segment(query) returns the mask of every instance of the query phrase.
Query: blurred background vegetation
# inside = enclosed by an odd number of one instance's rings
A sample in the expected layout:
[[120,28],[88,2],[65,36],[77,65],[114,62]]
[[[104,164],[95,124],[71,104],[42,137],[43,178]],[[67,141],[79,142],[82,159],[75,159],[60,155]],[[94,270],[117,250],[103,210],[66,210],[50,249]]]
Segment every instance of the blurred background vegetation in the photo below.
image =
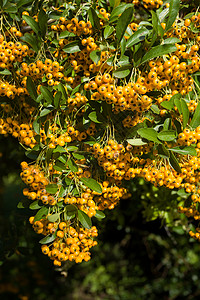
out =
[[89,300],[95,299],[130,300],[185,299],[199,299],[200,295],[199,281],[200,265],[200,244],[189,237],[188,232],[194,226],[184,216],[177,213],[177,207],[184,199],[184,193],[176,193],[163,188],[159,190],[140,179],[135,180],[131,182],[129,188],[132,194],[130,199],[122,200],[117,208],[111,211],[106,211],[106,219],[95,222],[99,230],[98,245],[92,251],[92,260],[86,263],[66,265],[62,268],[55,269],[48,258],[42,254],[38,242],[41,237],[34,233],[27,220],[31,213],[29,209],[17,207],[18,202],[23,198],[22,192],[23,186],[19,176],[20,170],[20,162],[25,159],[23,151],[14,139],[0,137],[0,191],[1,195],[0,206],[0,256],[1,260],[0,275],[0,299],[42,300],[47,299],[52,300],[56,299]]

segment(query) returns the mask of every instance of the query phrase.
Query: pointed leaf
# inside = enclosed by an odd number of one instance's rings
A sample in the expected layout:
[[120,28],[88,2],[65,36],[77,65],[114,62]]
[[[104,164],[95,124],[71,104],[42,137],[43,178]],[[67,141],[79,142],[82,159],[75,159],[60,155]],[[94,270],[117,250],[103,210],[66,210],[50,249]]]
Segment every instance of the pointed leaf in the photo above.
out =
[[62,50],[67,53],[75,53],[80,51],[79,42],[80,41],[75,41],[71,42],[64,46],[64,48]]
[[133,15],[133,7],[130,7],[126,9],[119,18],[117,22],[116,29],[116,35],[118,43],[119,44],[124,35],[128,25],[129,25],[132,19]]
[[29,208],[33,210],[38,209],[39,209],[42,207],[38,204],[39,200],[37,200],[33,202],[29,205]]
[[144,56],[141,63],[144,63],[154,58],[165,55],[171,53],[175,52],[177,49],[177,47],[173,44],[167,44],[163,45],[159,45],[154,47],[147,52]]
[[106,39],[113,33],[114,29],[114,27],[112,26],[106,26],[104,30],[104,38]]
[[44,39],[46,34],[47,26],[48,16],[44,10],[42,9],[41,9],[38,16],[39,27],[40,29],[42,38]]
[[143,139],[137,138],[135,139],[127,139],[127,141],[130,145],[137,146],[142,146],[146,144],[148,144],[142,140]]
[[37,213],[34,217],[34,222],[39,221],[45,216],[48,214],[48,208],[45,206],[43,206]]
[[38,34],[40,29],[38,24],[31,16],[23,15],[22,16],[22,17],[25,21],[32,29],[36,34]]
[[141,137],[154,142],[157,143],[161,143],[157,138],[158,134],[155,129],[151,128],[140,128],[137,132]]
[[145,28],[141,28],[139,29],[134,33],[129,38],[126,43],[126,48],[129,48],[145,39],[146,36],[149,32],[149,30]]
[[56,233],[55,233],[51,235],[48,235],[39,241],[40,244],[47,244],[53,242],[56,238]]
[[200,124],[200,102],[199,102],[196,108],[192,119],[190,123],[190,125],[193,129],[197,128]]
[[179,13],[180,4],[180,0],[170,0],[169,14],[168,19],[166,25],[165,31],[169,31],[167,30],[170,29]]
[[96,30],[100,30],[100,21],[98,17],[96,12],[93,7],[89,7],[91,8],[88,10],[88,13],[89,19],[92,25],[92,27],[98,29]]
[[67,165],[72,172],[77,172],[78,171],[78,167],[72,158],[70,158],[69,160],[68,158]]
[[102,189],[100,184],[95,180],[92,178],[87,178],[81,177],[80,179],[84,184],[84,185],[88,187],[92,190],[96,192],[101,194],[102,193]]
[[37,91],[34,83],[31,77],[29,76],[27,77],[26,86],[27,90],[32,99],[36,101],[38,94],[37,96]]
[[95,216],[96,218],[101,219],[105,218],[105,214],[101,211],[97,210]]
[[196,149],[192,146],[187,146],[185,147],[175,147],[168,150],[170,150],[177,153],[184,155],[188,155],[197,156],[197,154]]
[[91,220],[88,215],[84,212],[80,210],[78,210],[78,218],[83,227],[89,229],[92,227],[92,223]]
[[170,156],[169,161],[173,169],[177,171],[179,173],[181,173],[181,168],[176,158],[172,152],[170,150]]
[[53,95],[47,87],[43,86],[42,87],[41,85],[40,90],[45,100],[50,104],[52,104],[54,100],[54,99]]
[[101,58],[101,51],[99,50],[95,50],[91,52],[90,55],[91,60],[97,65]]

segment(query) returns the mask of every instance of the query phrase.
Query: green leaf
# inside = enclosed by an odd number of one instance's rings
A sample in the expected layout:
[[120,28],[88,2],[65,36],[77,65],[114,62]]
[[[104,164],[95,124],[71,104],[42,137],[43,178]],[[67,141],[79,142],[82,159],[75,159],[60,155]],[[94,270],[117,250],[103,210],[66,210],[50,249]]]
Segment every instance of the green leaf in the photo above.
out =
[[38,94],[37,96],[37,91],[34,83],[31,77],[29,76],[27,77],[26,86],[27,90],[32,99],[36,101]]
[[8,2],[4,7],[4,9],[3,7],[4,12],[8,13],[13,14],[17,13],[18,9],[17,11],[17,6],[12,4]]
[[37,36],[31,35],[33,34],[25,33],[25,35],[20,38],[23,41],[30,45],[36,53],[39,51],[41,44],[38,40]]
[[72,158],[70,158],[69,160],[68,158],[67,165],[72,172],[77,172],[78,171],[78,167]]
[[67,53],[75,53],[80,51],[81,50],[79,46],[80,42],[79,44],[79,41],[74,41],[72,42],[71,42],[64,46],[64,48],[62,50]]
[[0,71],[0,74],[3,75],[12,75],[12,73],[7,69],[2,70],[4,71]]
[[177,47],[175,45],[171,44],[167,44],[165,45],[159,45],[154,47],[145,54],[143,58],[141,63],[144,63],[154,58],[165,55],[169,53],[175,52],[177,49]]
[[75,152],[73,153],[72,154],[75,159],[76,159],[80,160],[85,158],[85,156]]
[[22,15],[23,20],[25,20],[25,21],[32,29],[36,34],[38,34],[40,30],[38,23],[30,16],[24,15]]
[[196,149],[192,146],[186,146],[184,147],[175,147],[168,150],[170,150],[179,154],[184,155],[188,155],[197,156],[197,154]]
[[33,0],[21,0],[17,2],[17,8],[19,8],[33,2]]
[[66,30],[66,31],[61,32],[59,36],[60,39],[63,39],[69,37],[73,37],[77,36],[73,33]]
[[48,106],[48,107],[43,109],[40,113],[40,117],[46,116],[47,115],[53,111],[54,109],[54,107],[52,106]]
[[47,185],[45,189],[46,189],[47,193],[52,194],[56,194],[58,190],[58,188],[57,184],[51,184]]
[[48,103],[48,104],[52,104],[54,100],[54,99],[53,95],[47,87],[43,86],[42,87],[41,85],[40,90],[44,98]]
[[176,158],[172,152],[170,150],[170,156],[169,161],[174,170],[175,170],[179,173],[181,173],[181,168]]
[[56,233],[55,233],[51,235],[48,235],[39,241],[40,244],[47,244],[53,242],[56,238]]
[[100,21],[98,17],[96,12],[93,7],[90,7],[89,11],[88,9],[88,13],[89,19],[92,25],[92,27],[98,30],[100,30]]
[[179,13],[180,4],[180,0],[170,0],[169,14],[168,19],[166,25],[165,31],[168,31],[170,29]]
[[81,181],[83,182],[85,186],[86,186],[92,190],[96,192],[101,194],[102,193],[102,189],[100,184],[95,180],[92,178],[87,178],[81,177],[80,180]]
[[99,50],[95,50],[91,52],[90,55],[91,60],[97,65],[101,58],[101,51]]
[[196,108],[192,119],[190,123],[190,125],[193,129],[197,128],[200,124],[200,102],[199,102]]
[[149,30],[145,28],[141,28],[139,29],[134,33],[130,37],[127,41],[126,44],[126,48],[129,48],[145,39],[146,36],[149,32]]
[[183,128],[184,130],[187,125],[189,118],[189,110],[187,105],[185,101],[186,100],[180,99],[175,99],[174,102],[178,109],[179,113],[183,115]]
[[163,130],[167,130],[170,129],[171,125],[171,118],[166,118],[168,119],[165,119],[163,126]]
[[78,210],[78,218],[83,227],[89,229],[92,227],[92,223],[91,220],[86,213],[80,210]]
[[143,139],[137,138],[135,139],[127,139],[127,141],[130,145],[137,146],[142,146],[148,143],[145,142],[141,140]]
[[96,218],[101,219],[105,218],[105,214],[101,211],[97,210],[95,216]]
[[39,200],[37,200],[33,202],[29,205],[29,208],[33,210],[38,209],[39,209],[42,207],[38,204]]
[[57,87],[58,87],[58,91],[60,91],[61,92],[64,99],[67,100],[68,98],[66,90],[63,84],[61,83],[59,83]]
[[90,120],[96,123],[102,123],[103,119],[102,121],[102,115],[100,115],[100,113],[95,112],[97,111],[92,111],[94,112],[91,112],[88,116]]
[[62,96],[62,92],[58,91],[55,96],[54,98],[54,102],[53,100],[55,108],[58,109],[60,104],[60,100]]
[[158,154],[159,155],[162,157],[166,158],[170,157],[170,153],[166,147],[162,144],[160,144],[157,146]]
[[116,36],[118,44],[119,44],[124,35],[128,25],[129,25],[132,19],[133,15],[133,7],[130,7],[126,9],[119,18],[117,22],[116,29]]
[[116,69],[113,73],[113,76],[117,78],[123,78],[127,77],[130,73],[130,68],[133,66],[129,64],[130,65],[125,65]]
[[37,118],[33,121],[33,128],[35,132],[39,135],[40,133],[40,127],[41,125],[40,120],[41,119]]
[[74,146],[68,146],[67,149],[69,151],[77,151],[78,149],[78,147]]
[[180,41],[180,39],[175,37],[170,37],[172,38],[168,38],[164,40],[164,44],[173,44],[181,42]]
[[104,34],[103,32],[104,36],[105,40],[106,39],[113,33],[114,29],[114,27],[112,26],[106,26],[104,30]]
[[62,153],[66,153],[65,147],[64,149],[62,146],[58,145],[54,150],[53,148],[53,153],[57,153],[55,152]]
[[164,130],[160,132],[159,132],[157,137],[161,140],[164,141],[173,141],[177,136],[177,132],[173,130]]
[[155,129],[151,128],[139,128],[141,129],[137,130],[137,132],[141,137],[154,142],[157,143],[161,143],[157,138],[158,134]]
[[45,216],[48,214],[48,208],[45,206],[43,206],[37,213],[34,217],[34,222],[39,221]]
[[109,20],[109,24],[110,23],[117,21],[119,19],[119,15],[120,15],[128,8],[133,7],[133,4],[127,4],[123,3],[115,7],[111,13]]
[[46,34],[47,28],[48,15],[46,13],[43,9],[41,9],[38,16],[39,27],[40,29],[42,38],[44,39]]
[[156,104],[152,104],[151,107],[151,109],[155,114],[159,114],[160,112],[160,110]]
[[47,219],[51,222],[55,222],[59,219],[60,213],[53,213],[55,214],[48,215]]

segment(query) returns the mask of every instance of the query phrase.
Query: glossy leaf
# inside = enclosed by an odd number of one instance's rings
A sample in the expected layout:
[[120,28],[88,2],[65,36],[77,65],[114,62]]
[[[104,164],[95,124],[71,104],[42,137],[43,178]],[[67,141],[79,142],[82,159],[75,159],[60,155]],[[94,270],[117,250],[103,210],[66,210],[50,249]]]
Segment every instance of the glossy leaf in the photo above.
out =
[[43,86],[42,87],[41,85],[40,90],[44,98],[48,103],[48,104],[52,104],[54,100],[54,99],[53,95],[47,87]]
[[114,29],[114,27],[112,26],[106,26],[104,30],[104,34],[103,32],[104,36],[105,40],[106,39],[113,33]]
[[170,156],[169,161],[173,169],[177,171],[179,173],[181,173],[181,168],[174,154],[170,151]]
[[161,143],[157,138],[158,134],[155,129],[151,128],[142,128],[137,131],[137,132],[141,137],[154,142],[157,143]]
[[123,3],[115,7],[111,13],[109,20],[109,24],[110,23],[114,22],[119,19],[119,15],[121,15],[127,8],[134,7],[132,6],[134,5],[130,4]]
[[27,90],[32,99],[36,101],[38,94],[37,96],[37,91],[34,83],[31,77],[29,76],[27,77],[26,86]]
[[141,146],[147,144],[147,143],[142,140],[143,139],[137,138],[135,139],[127,139],[127,141],[130,145],[137,146]]
[[191,146],[187,146],[183,147],[175,147],[168,150],[170,150],[174,152],[178,153],[182,155],[188,155],[197,156],[197,153],[195,147]]
[[164,130],[158,133],[158,138],[163,141],[173,141],[177,136],[177,132],[173,130]]
[[55,214],[48,215],[47,219],[51,222],[55,222],[59,219],[60,213],[53,213]]
[[95,180],[92,178],[87,178],[81,177],[80,179],[84,184],[86,186],[92,190],[96,192],[101,194],[102,193],[102,189],[100,184]]
[[97,210],[95,216],[96,218],[101,219],[105,218],[105,214],[101,211]]
[[170,157],[170,153],[166,147],[162,144],[159,144],[157,147],[159,157],[160,156],[166,158]]
[[180,99],[175,99],[174,102],[175,105],[177,106],[179,113],[183,115],[183,128],[184,130],[187,125],[189,118],[189,110],[187,105],[185,101],[186,100]]
[[38,209],[39,209],[42,207],[38,204],[39,200],[37,200],[33,202],[29,205],[29,208],[33,210]]
[[42,38],[44,39],[46,34],[47,28],[48,15],[46,13],[42,8],[39,13],[38,18],[39,26]]
[[129,48],[145,39],[145,38],[149,32],[149,30],[145,28],[141,28],[139,29],[134,33],[129,38],[126,43],[126,48]]
[[60,101],[62,96],[62,92],[58,91],[55,96],[54,99],[53,103],[54,103],[55,108],[58,109],[60,104]]
[[117,78],[123,78],[127,77],[130,73],[130,68],[133,66],[129,65],[125,65],[123,66],[118,68],[113,72],[113,76]]
[[117,22],[116,29],[116,36],[118,43],[119,44],[124,35],[128,25],[129,25],[132,19],[133,15],[133,7],[130,7],[126,9],[119,18]]
[[64,46],[64,48],[62,50],[67,53],[75,53],[80,51],[79,43],[78,41],[75,41],[71,42]]
[[101,58],[101,51],[97,50],[95,50],[91,52],[90,55],[91,60],[97,65]]
[[88,14],[90,22],[91,22],[92,26],[98,30],[100,30],[100,21],[95,10],[93,9],[95,8],[90,7],[89,11],[88,9]]
[[43,206],[37,213],[34,218],[34,222],[41,220],[42,218],[48,214],[48,208],[45,206]]
[[196,108],[192,119],[190,123],[190,125],[193,129],[197,128],[200,124],[200,102],[199,102]]
[[154,58],[158,58],[157,57],[165,55],[171,53],[175,52],[177,49],[175,45],[173,44],[167,44],[163,45],[159,45],[154,47],[147,52],[144,56],[141,63],[144,63]]
[[72,172],[77,172],[78,171],[78,167],[72,158],[70,158],[69,160],[68,158],[67,164],[69,168]]
[[7,69],[2,70],[4,71],[0,71],[0,74],[3,75],[12,75],[12,73]]
[[25,20],[25,21],[31,28],[36,34],[38,34],[40,30],[38,23],[30,16],[24,15],[22,15],[23,20]]
[[40,244],[47,244],[53,242],[56,238],[56,233],[55,233],[51,235],[48,235],[39,241]]
[[180,0],[170,0],[169,14],[168,19],[166,25],[165,31],[168,31],[166,30],[170,29],[179,13],[180,4]]
[[89,229],[92,227],[92,222],[88,215],[84,212],[80,210],[78,210],[78,218],[83,227]]

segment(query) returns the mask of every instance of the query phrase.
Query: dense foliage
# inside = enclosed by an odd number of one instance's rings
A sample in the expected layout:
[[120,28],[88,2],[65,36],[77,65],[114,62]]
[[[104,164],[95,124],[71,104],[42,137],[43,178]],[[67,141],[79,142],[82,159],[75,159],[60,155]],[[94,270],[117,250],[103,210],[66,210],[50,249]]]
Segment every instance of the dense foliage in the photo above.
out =
[[[114,212],[119,228],[123,228],[133,233],[132,223],[142,213],[147,222],[161,217],[163,222],[181,235],[185,229],[194,239],[200,239],[200,230],[198,223],[200,216],[199,206],[200,192],[199,184],[200,148],[200,136],[199,71],[200,17],[196,1],[188,1],[172,0],[168,2],[158,1],[64,1],[5,1],[0,1],[1,12],[0,23],[0,131],[3,141],[8,138],[8,147],[2,146],[2,165],[11,180],[16,175],[9,175],[8,160],[14,146],[15,150],[13,155],[21,157],[21,178],[26,186],[22,187],[24,196],[17,206],[29,216],[29,222],[36,233],[43,236],[40,240],[42,252],[53,260],[54,266],[66,268],[73,262],[89,261],[91,257],[90,249],[97,244],[98,228],[99,224],[103,227],[105,215],[112,216],[108,211],[113,209],[121,202],[120,208]],[[2,260],[13,251],[20,252],[17,238],[10,246],[3,237],[2,242]],[[128,224],[120,210],[125,208],[123,203],[129,203],[127,212]],[[150,236],[150,240],[162,243],[158,236]],[[194,219],[193,226],[182,213]],[[10,140],[9,135],[17,139],[17,143]],[[116,258],[121,251],[119,247],[116,251]],[[102,244],[102,249],[97,251],[107,251]],[[124,274],[129,271],[125,267]],[[110,294],[115,294],[112,288]]]

